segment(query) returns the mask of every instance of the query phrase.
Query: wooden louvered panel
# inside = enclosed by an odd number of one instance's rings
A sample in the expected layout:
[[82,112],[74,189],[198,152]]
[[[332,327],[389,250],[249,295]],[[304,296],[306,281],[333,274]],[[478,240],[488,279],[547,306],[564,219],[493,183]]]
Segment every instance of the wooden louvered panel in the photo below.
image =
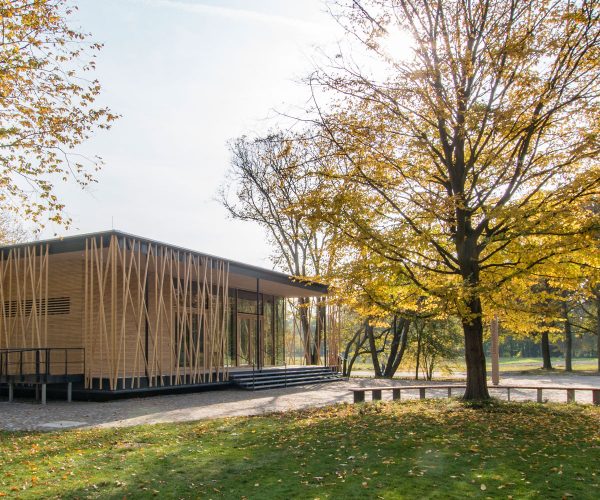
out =
[[54,297],[47,300],[47,302],[44,298],[35,300],[35,309],[33,299],[5,301],[3,305],[4,311],[4,316],[8,318],[12,318],[16,316],[28,316],[32,314],[40,315],[47,314],[49,315],[70,314],[70,297]]

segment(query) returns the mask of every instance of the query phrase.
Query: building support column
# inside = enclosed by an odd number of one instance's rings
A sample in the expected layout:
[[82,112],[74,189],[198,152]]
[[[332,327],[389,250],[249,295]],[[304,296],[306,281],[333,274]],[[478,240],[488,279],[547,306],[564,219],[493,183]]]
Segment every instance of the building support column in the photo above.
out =
[[9,402],[13,402],[14,398],[14,385],[13,383],[9,383],[8,388],[8,397]]
[[68,382],[67,387],[67,400],[69,403],[72,402],[72,382]]
[[261,324],[260,317],[261,319],[260,300],[260,280],[261,279],[257,278],[256,283],[256,344],[255,361],[257,370],[261,370],[262,368],[260,361],[261,359],[260,342],[261,336]]
[[41,403],[42,405],[46,405],[47,399],[47,390],[46,392],[47,387],[46,383],[43,383],[41,386]]
[[323,307],[325,308],[325,312],[323,316],[323,332],[324,354],[324,361],[323,365],[326,367],[330,366],[329,365],[328,355],[327,350],[327,324],[329,317],[327,308],[327,304]]

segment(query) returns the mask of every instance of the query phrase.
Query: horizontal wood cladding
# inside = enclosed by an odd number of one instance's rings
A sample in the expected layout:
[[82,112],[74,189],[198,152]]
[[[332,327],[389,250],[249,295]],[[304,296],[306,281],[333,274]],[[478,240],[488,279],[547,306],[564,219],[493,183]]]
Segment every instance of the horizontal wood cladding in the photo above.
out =
[[84,256],[84,341],[86,357],[86,387],[92,387],[92,379],[100,380],[103,389],[114,390],[118,387],[140,388],[146,381],[151,387],[164,384],[167,379],[170,385],[205,383],[227,378],[227,368],[224,363],[227,335],[228,286],[229,266],[225,261],[131,238],[112,235],[108,241],[92,237],[86,241]]
[[70,297],[53,297],[47,298],[17,300],[5,301],[3,305],[5,317],[28,316],[32,314],[43,315],[70,314]]
[[[65,348],[74,347],[83,348],[83,261],[81,253],[54,255],[49,254],[47,245],[41,244],[27,247],[14,248],[0,254],[0,349],[36,348],[53,347]],[[54,369],[63,366],[68,354],[54,350],[48,362]],[[69,373],[82,373],[83,363],[68,363]],[[27,353],[24,357],[24,362],[33,365],[33,353]]]

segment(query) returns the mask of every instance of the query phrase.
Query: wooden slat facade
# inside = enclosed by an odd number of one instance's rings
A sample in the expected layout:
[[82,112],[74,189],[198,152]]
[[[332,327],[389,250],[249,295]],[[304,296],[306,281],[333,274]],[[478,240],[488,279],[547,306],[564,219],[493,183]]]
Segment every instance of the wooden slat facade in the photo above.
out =
[[[239,323],[241,317],[252,316],[237,307],[242,291],[247,305],[256,297],[265,309],[255,313],[261,331],[257,347],[264,359],[258,363],[265,366],[285,363],[285,310],[283,297],[297,290],[301,293],[324,293],[319,289],[312,290],[303,284],[284,280],[284,276],[265,270],[266,279],[261,280],[262,270],[248,265],[245,278],[241,264],[121,233],[97,233],[79,238],[26,244],[0,248],[0,349],[51,348],[81,348],[81,363],[69,364],[68,373],[84,373],[84,388],[110,391],[210,383],[228,380],[230,365],[253,363],[248,360],[241,362]],[[50,364],[62,366],[67,355],[55,350]],[[331,341],[327,356],[329,363],[337,357],[337,348]],[[254,291],[248,285],[260,282],[266,293]],[[336,335],[333,328],[329,333],[332,342]],[[235,265],[235,274],[231,274],[231,265]]]
[[[4,252],[0,261],[0,349],[51,347],[83,347],[85,351],[85,388],[92,388],[94,379],[97,388],[110,390],[171,385],[207,383],[227,379],[227,367],[224,361],[229,317],[228,262],[113,235],[105,239],[87,238],[84,251],[49,255],[47,244],[15,248]],[[55,363],[62,363],[63,359],[55,358]]]

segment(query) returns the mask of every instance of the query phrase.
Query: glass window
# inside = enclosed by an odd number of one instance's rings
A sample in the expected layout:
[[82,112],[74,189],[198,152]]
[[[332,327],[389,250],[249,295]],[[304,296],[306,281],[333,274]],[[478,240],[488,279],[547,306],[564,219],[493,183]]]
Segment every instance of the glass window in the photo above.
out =
[[281,297],[276,297],[274,301],[274,311],[275,309],[274,326],[275,362],[278,366],[284,364],[285,360],[285,347],[284,343],[285,323],[285,299]]
[[[244,313],[257,314],[257,295],[255,292],[251,292],[243,290],[238,290],[237,311],[240,313]],[[262,294],[259,294],[258,301],[258,310],[262,312]]]
[[263,362],[265,366],[272,366],[275,360],[274,345],[274,325],[273,318],[274,314],[273,301],[273,296],[265,296],[264,299],[263,336],[264,354],[264,360]]

